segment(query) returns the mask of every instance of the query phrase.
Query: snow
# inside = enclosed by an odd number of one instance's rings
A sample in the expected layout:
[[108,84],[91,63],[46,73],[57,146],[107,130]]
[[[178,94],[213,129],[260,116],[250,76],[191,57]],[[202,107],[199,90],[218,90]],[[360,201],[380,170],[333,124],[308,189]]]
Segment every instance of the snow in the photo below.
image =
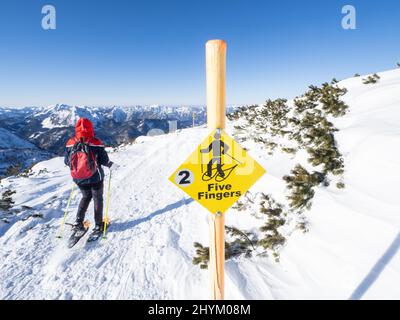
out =
[[[168,181],[169,176],[186,158],[208,133],[207,128],[201,127],[153,137],[140,137],[135,144],[123,146],[109,156],[118,166],[113,174],[110,213],[112,222],[107,239],[88,246],[83,240],[72,249],[66,249],[67,226],[63,240],[56,239],[71,187],[69,173],[60,157],[36,164],[30,177],[10,177],[1,181],[1,192],[9,188],[17,191],[14,207],[22,210],[10,218],[10,223],[0,223],[0,299],[206,299],[210,298],[209,273],[190,262],[194,254],[193,242],[208,243],[208,212]],[[226,262],[226,299],[397,299],[400,295],[400,199],[397,195],[400,165],[400,69],[381,73],[379,83],[372,85],[362,85],[362,77],[347,79],[338,84],[350,90],[344,98],[351,108],[347,115],[333,121],[340,130],[336,135],[340,149],[345,159],[345,190],[332,187],[318,189],[311,210],[307,215],[310,220],[309,233],[293,232],[282,251],[279,263],[261,256],[235,258]],[[251,192],[274,192],[284,198],[281,178],[289,169],[287,159],[269,156],[254,144],[250,149],[250,155],[266,168],[268,172],[252,187]],[[256,228],[254,216],[231,210],[226,213],[226,223],[244,228]],[[67,221],[72,221],[80,197],[79,193],[73,198]],[[34,213],[43,213],[43,219],[32,217],[22,220]],[[92,204],[86,217],[93,223]],[[21,207],[28,206],[33,209],[28,210]],[[233,133],[231,125],[227,131]]]

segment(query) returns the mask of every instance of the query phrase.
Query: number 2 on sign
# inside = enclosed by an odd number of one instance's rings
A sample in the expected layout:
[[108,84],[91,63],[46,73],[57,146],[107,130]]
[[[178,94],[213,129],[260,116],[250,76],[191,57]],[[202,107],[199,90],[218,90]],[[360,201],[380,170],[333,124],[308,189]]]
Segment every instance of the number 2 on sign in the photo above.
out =
[[181,169],[183,170],[178,171],[175,177],[175,182],[179,185],[183,187],[184,187],[188,186],[192,184],[194,180],[194,176],[192,172],[191,171],[186,169]]

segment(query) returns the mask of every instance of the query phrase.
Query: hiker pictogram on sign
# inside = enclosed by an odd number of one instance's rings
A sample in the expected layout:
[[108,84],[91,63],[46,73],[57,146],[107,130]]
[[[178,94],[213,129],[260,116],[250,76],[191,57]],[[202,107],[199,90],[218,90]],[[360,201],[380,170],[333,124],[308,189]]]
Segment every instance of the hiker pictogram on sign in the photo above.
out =
[[231,206],[252,186],[265,171],[258,163],[247,154],[248,153],[228,135],[223,130],[217,129],[210,134],[178,169],[171,175],[170,180],[172,182],[213,213],[226,211]]
[[[201,162],[202,168],[202,172],[205,171],[202,175],[202,180],[205,181],[216,180],[214,181],[220,182],[224,181],[240,163],[237,159],[229,155],[229,145],[225,144],[221,138],[220,130],[217,130],[214,135],[214,140],[210,143],[208,147],[200,150],[202,154],[210,153],[212,157],[209,161],[206,166],[206,170],[204,170],[204,166]],[[237,164],[229,165],[225,165],[222,159],[223,155],[227,156],[234,160]]]

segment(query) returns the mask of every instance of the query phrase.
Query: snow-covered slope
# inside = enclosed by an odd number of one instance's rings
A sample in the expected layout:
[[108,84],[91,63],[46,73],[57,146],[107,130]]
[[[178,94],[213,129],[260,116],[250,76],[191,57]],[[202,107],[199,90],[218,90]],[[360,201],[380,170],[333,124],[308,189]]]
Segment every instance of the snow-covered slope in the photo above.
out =
[[29,166],[30,164],[50,158],[50,154],[44,151],[39,149],[35,146],[29,142],[17,136],[4,128],[0,128],[0,178],[10,166],[16,166],[20,165],[23,167]]
[[340,130],[336,135],[340,149],[345,159],[345,179],[346,187],[345,191],[323,190],[317,194],[310,217],[311,221],[310,231],[307,235],[295,234],[282,254],[282,265],[287,265],[289,273],[303,279],[297,289],[283,298],[337,298],[398,299],[400,295],[400,199],[398,195],[398,183],[400,176],[400,69],[379,73],[381,80],[376,84],[364,85],[361,77],[352,78],[338,83],[349,90],[343,99],[350,107],[349,114],[334,121]]
[[[59,157],[34,166],[32,177],[4,179],[1,183],[1,190],[16,189],[14,210],[20,209],[7,217],[9,223],[0,223],[0,298],[91,299],[165,299],[209,299],[209,273],[192,264],[194,240],[206,244],[208,240],[208,213],[169,182],[167,178],[208,133],[206,127],[182,130],[163,136],[139,138],[137,142],[110,154],[111,160],[120,165],[113,176],[110,212],[112,223],[107,240],[88,246],[83,241],[71,250],[66,249],[64,240],[57,240],[56,236],[68,198],[71,182],[68,171]],[[280,264],[261,256],[235,258],[226,262],[226,299],[323,299],[400,298],[400,200],[397,183],[400,175],[400,69],[379,74],[382,78],[376,85],[364,85],[361,78],[353,78],[339,83],[349,89],[344,98],[351,110],[347,115],[334,121],[338,128],[337,139],[345,160],[345,189],[326,188],[317,190],[310,213],[309,233],[293,232],[281,253]],[[268,170],[252,189],[252,193],[276,191],[281,187],[281,174],[287,172],[283,161],[269,157],[264,151],[252,146],[250,154]],[[249,229],[254,225],[254,219],[249,215],[231,210],[226,213],[226,223]],[[72,221],[80,196],[73,199],[68,221]],[[87,217],[93,222],[92,206]],[[38,214],[43,214],[43,218],[34,218]]]

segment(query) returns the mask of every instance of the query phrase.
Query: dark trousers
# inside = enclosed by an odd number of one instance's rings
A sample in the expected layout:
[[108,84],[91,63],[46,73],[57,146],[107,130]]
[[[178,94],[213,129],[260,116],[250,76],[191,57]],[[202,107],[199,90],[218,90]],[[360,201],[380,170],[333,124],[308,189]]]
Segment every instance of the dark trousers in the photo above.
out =
[[82,194],[82,198],[79,204],[77,215],[77,222],[83,222],[85,217],[86,212],[91,200],[93,199],[94,205],[94,213],[95,221],[96,225],[101,225],[103,218],[103,180],[100,183],[84,185],[79,187]]

